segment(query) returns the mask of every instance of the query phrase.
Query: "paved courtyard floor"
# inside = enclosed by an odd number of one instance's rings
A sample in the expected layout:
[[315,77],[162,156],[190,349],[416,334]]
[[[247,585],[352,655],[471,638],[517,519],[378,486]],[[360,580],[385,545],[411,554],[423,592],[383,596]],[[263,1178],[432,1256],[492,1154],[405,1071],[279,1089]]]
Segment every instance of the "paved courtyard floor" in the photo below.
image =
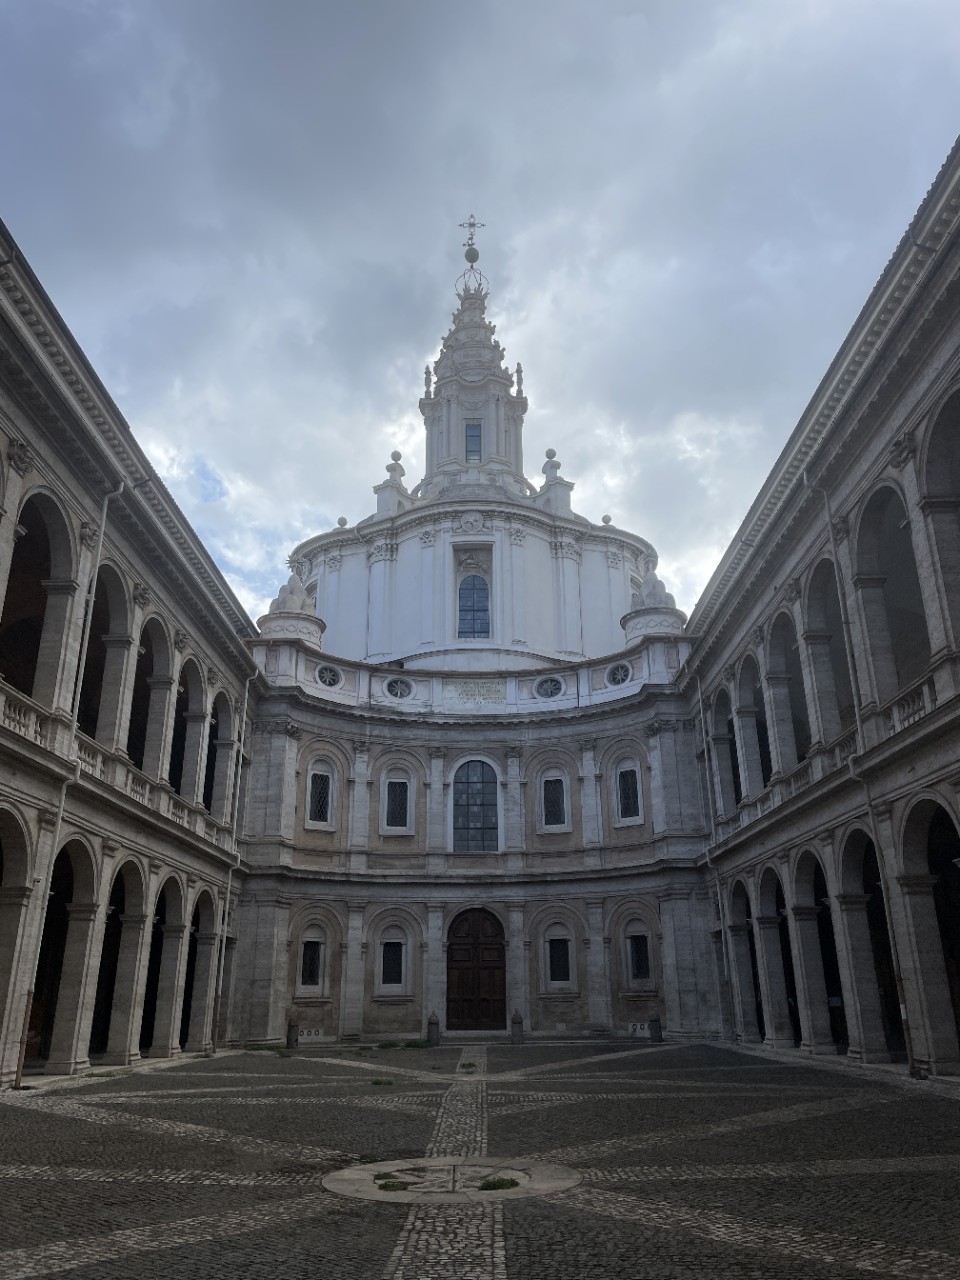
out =
[[66,1274],[78,1280],[136,1277],[361,1280],[616,1280],[875,1276],[960,1278],[960,1103],[855,1073],[788,1065],[712,1046],[469,1046],[463,1048],[241,1053],[0,1095],[0,1280]]

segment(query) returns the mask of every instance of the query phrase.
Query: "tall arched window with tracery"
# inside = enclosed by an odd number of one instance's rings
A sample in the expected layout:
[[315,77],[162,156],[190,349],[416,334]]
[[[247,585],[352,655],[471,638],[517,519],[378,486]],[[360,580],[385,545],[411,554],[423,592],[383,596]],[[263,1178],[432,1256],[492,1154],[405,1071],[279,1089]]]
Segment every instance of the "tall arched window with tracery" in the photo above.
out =
[[454,776],[453,793],[453,852],[496,852],[499,848],[498,783],[494,769],[484,761],[467,761],[458,768]]
[[479,574],[469,574],[461,579],[458,590],[458,638],[490,638],[490,628],[489,585],[487,579]]

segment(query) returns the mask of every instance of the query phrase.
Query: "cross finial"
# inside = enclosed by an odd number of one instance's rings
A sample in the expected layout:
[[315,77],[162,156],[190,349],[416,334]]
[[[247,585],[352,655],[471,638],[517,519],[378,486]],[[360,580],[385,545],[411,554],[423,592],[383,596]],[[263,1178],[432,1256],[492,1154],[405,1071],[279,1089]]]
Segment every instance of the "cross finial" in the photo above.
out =
[[460,228],[468,230],[468,238],[464,245],[465,248],[470,248],[474,246],[476,231],[485,227],[485,224],[476,220],[474,214],[471,213],[467,221],[459,224]]

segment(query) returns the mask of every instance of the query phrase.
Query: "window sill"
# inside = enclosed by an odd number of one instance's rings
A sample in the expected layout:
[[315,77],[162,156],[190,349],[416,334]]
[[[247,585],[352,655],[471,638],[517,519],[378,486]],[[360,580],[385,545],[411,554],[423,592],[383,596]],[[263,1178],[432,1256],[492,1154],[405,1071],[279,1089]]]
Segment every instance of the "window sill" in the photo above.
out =
[[613,824],[614,828],[637,827],[645,825],[643,816],[634,818],[619,818],[615,819]]
[[388,1003],[397,1004],[412,1003],[415,996],[406,994],[398,995],[389,995],[379,994],[372,997],[373,1003]]
[[331,1005],[333,1001],[331,996],[309,994],[305,992],[296,992],[294,999],[294,1003],[301,1006],[318,1006]]
[[555,1000],[575,998],[579,998],[581,994],[580,988],[558,989],[554,987],[538,993],[539,998],[547,1000]]

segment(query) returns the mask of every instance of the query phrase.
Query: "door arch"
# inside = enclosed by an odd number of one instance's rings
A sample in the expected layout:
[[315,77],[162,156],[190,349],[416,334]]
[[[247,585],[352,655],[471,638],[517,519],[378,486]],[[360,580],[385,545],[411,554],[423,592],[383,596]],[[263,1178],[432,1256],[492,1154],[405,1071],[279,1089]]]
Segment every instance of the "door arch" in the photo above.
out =
[[447,1030],[506,1030],[506,997],[505,950],[503,926],[492,913],[481,907],[461,912],[452,922],[448,931],[447,954]]

